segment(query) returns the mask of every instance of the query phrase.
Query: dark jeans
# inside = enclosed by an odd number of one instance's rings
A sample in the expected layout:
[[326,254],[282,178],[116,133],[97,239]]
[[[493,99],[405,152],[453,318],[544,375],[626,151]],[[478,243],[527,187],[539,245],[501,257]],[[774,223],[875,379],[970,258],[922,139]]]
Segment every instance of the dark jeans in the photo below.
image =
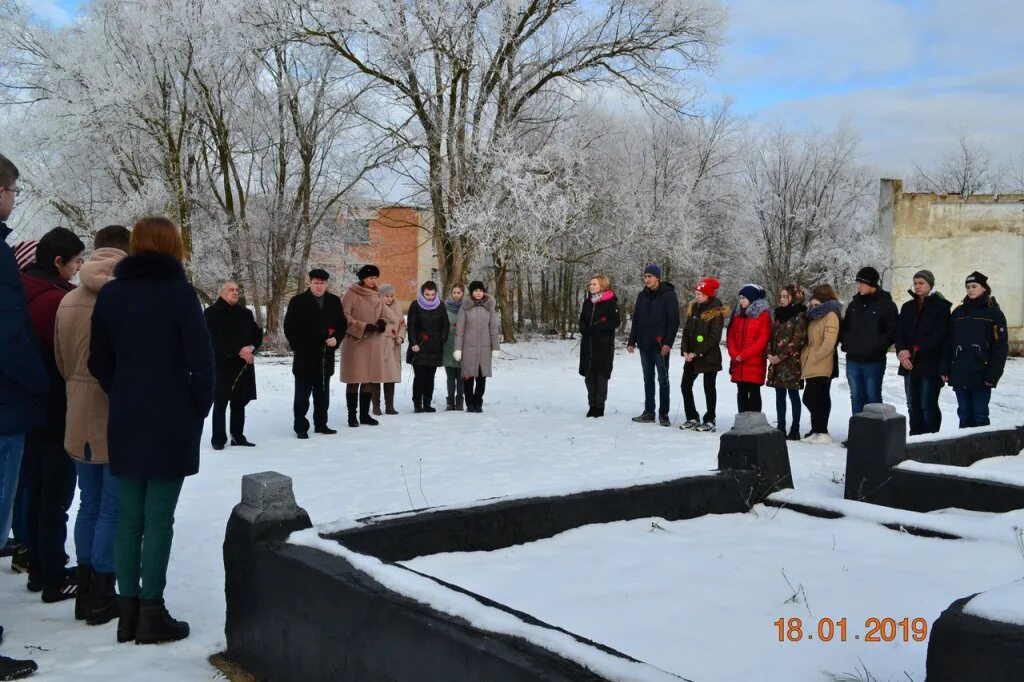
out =
[[74,464],[70,457],[65,453],[62,442],[53,442],[48,439],[37,439],[30,434],[26,440],[25,457],[22,465],[32,504],[28,511],[27,520],[28,557],[30,565],[41,574],[44,584],[57,586],[63,580],[67,557],[65,550],[67,531],[68,512],[73,500],[77,478]]
[[472,378],[474,377],[464,378],[464,392],[466,404],[470,406],[474,406],[478,407],[482,406],[482,400],[486,387],[486,378],[482,377]]
[[607,398],[608,383],[610,378],[607,374],[601,373],[593,373],[589,372],[584,376],[588,394],[588,406],[592,408],[604,408]]
[[989,386],[981,388],[966,388],[954,389],[958,403],[958,414],[960,422],[960,428],[967,428],[985,426],[990,425],[989,414],[989,404],[992,390]]
[[435,378],[437,367],[433,366],[427,366],[413,365],[414,376],[412,388],[413,399],[414,405],[418,406],[422,403],[425,406],[429,406],[432,401],[433,397],[435,382]]
[[464,392],[464,384],[460,372],[460,368],[445,366],[447,381],[447,399],[450,403],[463,398]]
[[119,595],[123,597],[139,597],[143,599],[158,599],[163,597],[173,535],[174,514],[184,479],[140,479],[117,477],[119,506],[115,546],[116,571]]
[[762,404],[760,392],[760,385],[748,382],[739,382],[737,385],[737,403],[739,412],[762,412]]
[[[681,387],[683,397],[686,420],[699,420],[700,416],[695,404],[693,388],[699,374],[695,371],[693,363],[684,363],[683,375]],[[717,372],[704,372],[703,377],[703,386],[707,407],[703,421],[709,423],[716,422],[716,409],[717,397],[716,384]]]
[[811,426],[811,433],[828,433],[828,425],[831,408],[830,386],[832,381],[832,377],[816,377],[805,380],[805,387],[803,397],[803,402],[810,414]]
[[230,435],[236,439],[244,436],[245,414],[245,408],[247,401],[233,397],[229,399],[218,397],[214,402],[212,420],[212,443],[217,446],[223,446],[227,441],[227,435],[225,431],[225,416],[228,406],[230,406]]
[[852,410],[852,414],[860,414],[866,404],[882,403],[882,382],[885,370],[885,362],[866,363],[847,360],[846,367],[846,373],[850,390]]
[[668,417],[670,409],[669,362],[669,355],[663,357],[659,348],[649,350],[638,347],[643,372],[645,393],[645,402],[644,413],[655,414],[655,373],[657,373],[657,378],[660,408],[657,413],[662,417]]
[[108,464],[93,464],[86,461],[73,460],[77,471],[80,493],[80,504],[74,529],[75,546],[79,565],[91,565],[97,572],[108,573],[115,573],[114,552],[114,541],[118,512],[117,480],[111,475]]
[[310,424],[306,417],[309,406],[311,393],[313,400],[313,422],[314,428],[322,428],[327,426],[330,394],[329,393],[328,379],[318,382],[311,382],[295,376],[295,391],[293,408],[294,414],[294,421],[293,428],[296,433],[308,433]]
[[798,430],[801,417],[801,402],[799,390],[775,387],[776,399],[776,403],[778,423],[780,427],[785,428],[787,413],[787,395],[792,408],[793,424]]
[[940,430],[941,422],[941,413],[939,407],[939,397],[941,389],[941,384],[938,377],[912,377],[908,375],[904,377],[907,400],[910,435],[930,433],[936,433]]
[[6,542],[11,529],[15,503],[18,490],[20,473],[25,437],[23,433],[8,435],[0,435],[0,542]]

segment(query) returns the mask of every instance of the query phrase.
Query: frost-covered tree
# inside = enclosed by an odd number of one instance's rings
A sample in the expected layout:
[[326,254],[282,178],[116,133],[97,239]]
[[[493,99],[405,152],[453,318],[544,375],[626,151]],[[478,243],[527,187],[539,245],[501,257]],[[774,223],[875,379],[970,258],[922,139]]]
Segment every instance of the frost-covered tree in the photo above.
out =
[[945,194],[958,194],[966,198],[975,194],[995,191],[994,186],[997,180],[997,173],[993,163],[990,150],[977,140],[967,130],[960,130],[955,135],[954,145],[932,166],[924,167],[915,163],[914,187],[918,191]]

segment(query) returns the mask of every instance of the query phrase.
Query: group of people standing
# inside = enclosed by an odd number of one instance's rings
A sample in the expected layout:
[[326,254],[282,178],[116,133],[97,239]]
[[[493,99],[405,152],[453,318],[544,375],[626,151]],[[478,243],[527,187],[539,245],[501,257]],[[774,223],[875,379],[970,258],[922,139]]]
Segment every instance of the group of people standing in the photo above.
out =
[[341,346],[341,380],[346,386],[348,427],[380,424],[374,416],[399,414],[394,403],[395,385],[402,381],[402,350],[406,343],[405,362],[413,368],[412,396],[414,413],[433,413],[436,369],[446,367],[448,411],[482,412],[486,380],[493,374],[492,360],[500,351],[496,305],[483,282],[475,281],[468,286],[468,299],[462,285],[453,286],[451,297],[443,301],[435,281],[424,282],[404,316],[392,285],[380,282],[380,268],[369,263],[357,272],[358,281],[350,285],[342,298],[328,291],[330,274],[320,267],[309,272],[309,288],[290,300],[284,320],[285,335],[293,352],[293,373],[295,377],[294,430],[299,439],[308,439],[310,424],[306,417],[312,394],[314,433],[330,435],[338,433],[328,425],[329,383],[335,372],[335,354]]
[[[832,443],[828,426],[831,409],[831,382],[839,376],[838,351],[845,352],[853,415],[862,412],[866,404],[882,402],[882,385],[889,349],[895,346],[905,384],[911,435],[938,432],[942,421],[938,403],[941,387],[948,383],[956,392],[961,429],[987,425],[989,397],[1001,377],[1008,352],[1006,321],[982,272],[972,272],[965,280],[966,297],[956,309],[936,290],[933,273],[922,269],[913,278],[911,298],[898,310],[889,293],[882,289],[876,268],[864,267],[856,275],[857,292],[845,310],[831,284],[815,285],[806,304],[804,290],[796,285],[785,286],[778,292],[778,304],[773,310],[763,287],[748,283],[738,291],[736,303],[729,309],[717,296],[719,281],[709,277],[698,282],[682,320],[675,286],[662,280],[661,267],[651,264],[643,272],[644,287],[637,297],[626,347],[629,353],[639,352],[645,385],[645,410],[632,421],[670,426],[669,360],[681,325],[678,349],[683,360],[682,392],[686,417],[680,429],[715,432],[717,395],[716,376],[723,369],[722,338],[724,333],[731,381],[737,386],[737,411],[762,411],[761,386],[775,388],[777,427],[789,439],[814,444]],[[591,278],[578,323],[581,336],[580,373],[585,379],[590,407],[587,417],[603,417],[615,349],[615,334],[621,322],[617,298],[604,275]],[[706,408],[701,416],[694,398],[694,384],[702,376]],[[802,405],[810,412],[810,431],[801,436]],[[787,428],[787,412],[793,417]]]

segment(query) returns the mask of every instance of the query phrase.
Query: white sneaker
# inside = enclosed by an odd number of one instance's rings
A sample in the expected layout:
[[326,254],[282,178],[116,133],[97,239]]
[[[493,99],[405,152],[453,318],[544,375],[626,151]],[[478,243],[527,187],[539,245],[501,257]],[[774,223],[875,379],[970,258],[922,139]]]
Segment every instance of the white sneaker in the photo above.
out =
[[811,444],[818,445],[828,445],[834,443],[829,433],[820,433],[814,435]]
[[817,433],[812,433],[805,437],[799,441],[806,444],[812,444],[818,435]]

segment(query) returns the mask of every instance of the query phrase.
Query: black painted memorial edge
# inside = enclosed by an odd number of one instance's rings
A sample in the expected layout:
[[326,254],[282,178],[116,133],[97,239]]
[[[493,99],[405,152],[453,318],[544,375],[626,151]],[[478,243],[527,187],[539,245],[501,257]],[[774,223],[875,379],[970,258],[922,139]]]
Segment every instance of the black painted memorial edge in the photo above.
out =
[[990,620],[964,612],[964,608],[974,595],[954,601],[940,616],[931,627],[926,664],[926,682],[961,682],[965,680],[983,680],[987,682],[1020,682],[1024,668],[1024,627]]

